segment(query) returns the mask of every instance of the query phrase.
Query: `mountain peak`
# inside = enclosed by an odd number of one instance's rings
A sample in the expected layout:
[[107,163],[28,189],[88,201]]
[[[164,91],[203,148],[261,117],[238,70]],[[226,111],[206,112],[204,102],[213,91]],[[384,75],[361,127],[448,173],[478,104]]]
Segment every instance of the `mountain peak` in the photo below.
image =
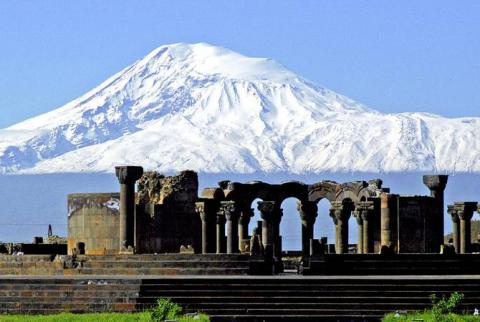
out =
[[206,75],[215,76],[219,78],[227,78],[248,81],[256,81],[260,80],[282,82],[291,79],[297,78],[298,76],[270,58],[254,58],[245,56],[231,50],[206,43],[187,44],[185,43],[177,43],[159,47],[146,56],[141,62],[143,64],[151,64],[157,67],[161,70],[165,68],[172,68],[174,65],[178,71],[184,69],[189,72],[194,72],[200,75]]
[[204,43],[192,44],[177,43],[160,47],[108,79],[90,91],[60,108],[0,131],[0,173],[79,172],[111,171],[116,164],[142,164],[147,168],[165,171],[181,170],[187,168],[205,172],[226,172],[283,171],[298,173],[328,171],[480,171],[480,140],[470,139],[478,136],[479,119],[472,119],[467,123],[457,119],[450,119],[417,113],[384,115],[325,88],[312,84],[271,59],[247,57],[230,50]]

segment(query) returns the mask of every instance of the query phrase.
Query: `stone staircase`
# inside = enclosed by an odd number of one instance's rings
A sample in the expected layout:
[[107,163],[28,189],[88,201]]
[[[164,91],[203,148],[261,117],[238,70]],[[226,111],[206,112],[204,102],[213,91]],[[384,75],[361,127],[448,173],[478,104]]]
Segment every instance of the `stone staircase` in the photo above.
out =
[[80,267],[69,270],[69,273],[77,275],[247,275],[249,272],[249,255],[235,254],[206,254],[202,255],[186,254],[164,254],[154,255],[147,254],[143,255],[117,255],[95,256],[79,256],[77,259]]
[[475,307],[480,307],[480,279],[463,278],[433,277],[428,278],[371,276],[367,277],[298,277],[279,276],[263,278],[256,277],[201,279],[187,279],[169,280],[149,279],[142,282],[139,300],[139,307],[148,307],[157,297],[167,297],[180,304],[189,312],[200,311],[210,315],[214,321],[379,321],[385,314],[399,310],[422,310],[431,306],[430,296],[435,293],[437,296],[448,295],[455,291],[465,293],[465,299],[461,309],[472,312]]
[[390,255],[368,254],[325,254],[323,256],[311,259],[300,271],[305,275],[373,275],[435,275],[478,274],[480,265],[480,256],[477,254],[452,254],[448,255],[436,254],[398,254]]
[[152,307],[158,297],[166,297],[183,306],[188,313],[200,311],[210,315],[213,321],[378,321],[384,314],[398,310],[422,310],[430,306],[430,295],[434,293],[438,296],[447,295],[455,291],[463,293],[465,297],[461,309],[471,313],[475,307],[480,307],[480,277],[457,277],[435,276],[414,277],[410,276],[376,276],[354,277],[349,276],[313,277],[291,276],[261,277],[237,276],[156,277],[124,276],[105,278],[76,276],[72,277],[0,277],[0,313],[15,314],[50,314],[62,312],[91,312],[114,311],[125,312],[140,311]]
[[136,310],[141,280],[137,279],[123,279],[119,278],[105,279],[99,279],[48,277],[0,277],[0,312],[4,314],[52,314],[64,312],[80,313],[113,311],[124,312],[132,312]]
[[0,254],[0,276],[5,275],[63,275],[63,263],[55,261],[55,256],[47,255],[28,255],[16,256]]
[[292,276],[257,277],[247,276],[196,276],[160,277],[124,276],[111,277],[102,279],[94,276],[52,277],[0,277],[0,313],[27,313],[48,314],[61,312],[138,311],[150,308],[159,297],[166,297],[183,306],[187,313],[200,311],[209,314],[213,321],[378,321],[384,314],[398,310],[422,310],[430,306],[430,294],[441,296],[457,291],[465,295],[461,309],[471,313],[475,307],[480,308],[480,277],[464,276],[370,276],[358,277],[346,276],[314,277]]
[[0,275],[23,275],[32,276],[65,275],[69,276],[78,275],[100,275],[104,276],[121,275],[247,275],[250,270],[249,256],[241,254],[209,254],[205,255],[187,254],[163,254],[155,255],[119,255],[91,256],[79,256],[73,261],[71,256],[29,255],[14,256],[10,255],[0,255]]

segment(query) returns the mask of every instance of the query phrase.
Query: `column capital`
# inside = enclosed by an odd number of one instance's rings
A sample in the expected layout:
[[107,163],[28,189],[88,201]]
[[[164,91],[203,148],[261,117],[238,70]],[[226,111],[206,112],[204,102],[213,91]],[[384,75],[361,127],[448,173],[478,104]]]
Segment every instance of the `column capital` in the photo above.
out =
[[115,168],[115,172],[120,184],[135,184],[135,182],[139,179],[140,179],[143,174],[143,168],[139,166],[118,166],[116,167]]
[[447,208],[447,213],[449,213],[453,222],[456,223],[458,223],[459,222],[458,209],[455,208],[455,205],[448,205]]
[[363,221],[368,221],[372,215],[373,214],[374,206],[373,202],[371,201],[359,201],[355,206],[355,211],[359,211],[359,215]]
[[273,218],[275,214],[276,207],[276,203],[273,201],[258,201],[258,210],[259,210],[261,214],[261,218],[267,220],[273,219]]
[[302,222],[306,222],[311,221],[309,222],[314,222],[318,214],[318,207],[316,203],[314,202],[304,202],[298,201],[297,204],[297,209],[300,215]]
[[196,211],[199,215],[202,221],[211,221],[215,220],[215,217],[218,210],[218,204],[215,200],[209,199],[203,199],[203,200],[195,202],[195,209]]
[[224,215],[227,220],[237,220],[240,216],[240,209],[237,203],[234,201],[228,200],[230,201],[221,201],[220,204],[220,211],[222,211]]
[[356,220],[358,225],[362,225],[363,224],[362,211],[360,210],[355,209],[353,212],[353,216]]
[[476,202],[455,202],[454,204],[454,208],[457,212],[458,217],[462,220],[470,220],[472,217],[474,213],[478,208],[478,203]]
[[334,222],[343,221],[345,221],[349,219],[354,208],[354,203],[348,200],[343,200],[345,201],[336,201],[332,202],[330,215],[331,217],[333,213],[334,218]]
[[423,178],[423,183],[427,186],[430,191],[439,191],[443,192],[445,190],[448,180],[448,175],[424,175]]
[[245,209],[241,210],[240,217],[240,222],[248,224],[250,221],[253,216],[254,218],[254,209],[252,208],[243,208]]

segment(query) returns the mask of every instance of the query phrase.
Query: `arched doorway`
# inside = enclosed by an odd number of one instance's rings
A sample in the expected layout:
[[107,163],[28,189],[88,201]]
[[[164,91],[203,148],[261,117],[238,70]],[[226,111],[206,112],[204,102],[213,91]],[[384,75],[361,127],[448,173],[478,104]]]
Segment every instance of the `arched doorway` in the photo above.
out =
[[327,238],[327,242],[328,248],[334,250],[335,240],[335,224],[332,217],[330,215],[331,206],[331,202],[326,198],[322,198],[317,204],[318,210],[318,215],[315,222],[314,229],[314,238],[319,239],[323,238],[323,237]]
[[280,234],[282,242],[282,247],[284,251],[291,251],[300,252],[302,249],[302,240],[301,236],[302,226],[299,214],[297,209],[298,199],[294,197],[289,197],[284,200],[281,204],[281,209],[283,209],[283,214],[282,219],[280,225]]

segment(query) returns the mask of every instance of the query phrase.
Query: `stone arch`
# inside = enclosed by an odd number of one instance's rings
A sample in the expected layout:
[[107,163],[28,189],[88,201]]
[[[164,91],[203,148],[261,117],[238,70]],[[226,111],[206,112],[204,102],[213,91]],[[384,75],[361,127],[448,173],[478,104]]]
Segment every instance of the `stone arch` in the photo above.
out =
[[289,198],[295,198],[301,202],[308,202],[308,186],[302,182],[296,181],[288,181],[276,186],[277,194],[276,200],[280,206],[283,202],[283,201]]
[[368,187],[368,183],[364,181],[354,181],[356,182],[351,182],[345,183],[340,185],[336,195],[336,201],[341,201],[349,199],[351,201],[355,203],[359,202],[361,197],[360,195],[362,191],[363,191]]
[[308,201],[318,203],[321,199],[325,198],[332,202],[336,200],[336,197],[339,186],[339,184],[333,181],[322,181],[311,185],[307,187],[308,193]]

